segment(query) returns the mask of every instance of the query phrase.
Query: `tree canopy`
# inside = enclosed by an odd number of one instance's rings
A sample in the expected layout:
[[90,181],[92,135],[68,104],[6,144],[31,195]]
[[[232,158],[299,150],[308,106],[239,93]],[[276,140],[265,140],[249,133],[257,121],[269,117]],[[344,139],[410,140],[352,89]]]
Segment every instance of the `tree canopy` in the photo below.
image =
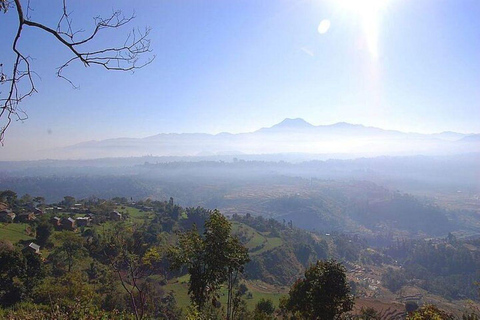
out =
[[215,210],[210,215],[204,226],[203,236],[199,234],[195,226],[189,231],[179,235],[179,245],[171,248],[170,253],[171,265],[173,269],[179,269],[183,266],[187,267],[190,276],[188,293],[189,292],[192,301],[201,309],[209,300],[216,301],[215,293],[223,283],[227,282],[228,290],[228,294],[227,319],[232,317],[233,309],[233,287],[238,279],[238,274],[243,272],[243,266],[249,261],[248,250],[241,244],[237,238],[231,236],[231,223],[219,211]]
[[331,320],[338,319],[341,314],[352,310],[353,306],[353,298],[350,294],[350,289],[346,277],[346,269],[338,262],[334,260],[319,261],[306,270],[304,278],[299,280],[291,287],[288,297],[283,302],[283,308],[294,313],[297,313],[305,319],[320,320]]

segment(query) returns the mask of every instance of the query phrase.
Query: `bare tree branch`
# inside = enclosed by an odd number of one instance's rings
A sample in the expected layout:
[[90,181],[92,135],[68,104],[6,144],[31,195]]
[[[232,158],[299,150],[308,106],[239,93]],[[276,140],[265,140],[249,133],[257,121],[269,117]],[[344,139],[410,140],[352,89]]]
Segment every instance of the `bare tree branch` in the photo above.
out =
[[33,78],[34,72],[31,68],[30,58],[19,50],[18,45],[25,26],[39,29],[51,35],[71,52],[72,57],[58,67],[56,72],[57,76],[65,80],[75,87],[74,83],[67,77],[63,73],[66,68],[74,62],[81,61],[85,66],[98,65],[107,70],[126,71],[134,71],[151,63],[156,56],[152,56],[144,60],[140,60],[141,56],[150,52],[149,27],[144,30],[134,29],[130,32],[122,45],[103,48],[97,50],[85,49],[86,45],[90,43],[102,30],[119,28],[129,23],[135,16],[124,16],[121,11],[114,11],[108,18],[94,17],[94,29],[86,36],[79,39],[84,30],[75,30],[71,16],[72,12],[68,12],[67,1],[63,0],[62,14],[55,29],[31,19],[29,11],[33,11],[28,0],[25,15],[21,0],[0,0],[0,10],[6,13],[11,9],[15,9],[18,19],[18,25],[15,37],[12,44],[12,50],[15,55],[11,73],[5,73],[3,65],[0,60],[0,85],[8,85],[4,95],[0,90],[0,119],[3,123],[0,127],[0,143],[3,143],[6,131],[13,120],[24,120],[28,118],[19,105],[23,100],[37,92]]

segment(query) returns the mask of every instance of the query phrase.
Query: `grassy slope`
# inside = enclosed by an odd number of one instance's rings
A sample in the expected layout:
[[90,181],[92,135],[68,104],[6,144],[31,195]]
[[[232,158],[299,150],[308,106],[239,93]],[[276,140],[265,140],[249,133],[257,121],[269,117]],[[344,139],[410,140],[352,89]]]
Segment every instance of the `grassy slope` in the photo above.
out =
[[248,242],[244,244],[249,250],[249,254],[253,256],[258,255],[266,251],[271,250],[282,245],[283,243],[282,239],[277,237],[270,237],[257,231],[249,226],[236,221],[232,222],[232,234],[237,235],[242,232],[247,235]]
[[[247,305],[249,309],[253,309],[258,301],[263,298],[271,299],[278,308],[280,297],[286,295],[288,291],[288,288],[269,285],[259,281],[246,281],[245,283],[249,290],[252,294],[251,298],[246,298]],[[188,293],[188,275],[179,278],[173,279],[165,286],[163,287],[166,292],[173,291],[179,307],[184,308],[188,307],[190,305],[190,301]],[[226,297],[227,293],[226,288],[222,288],[220,292],[220,300],[222,305],[226,305]]]
[[133,222],[137,223],[141,223],[146,220],[149,219],[153,219],[154,212],[141,212],[139,209],[132,207],[127,206],[122,209],[122,207],[117,207],[116,210],[121,213],[127,213]]
[[[248,241],[245,245],[250,251],[250,256],[258,255],[266,251],[271,250],[282,245],[283,243],[282,239],[277,237],[269,237],[268,234],[263,234],[244,224],[234,221],[232,224],[232,233],[235,235],[241,231],[247,235]],[[247,306],[251,309],[253,309],[258,301],[263,298],[271,299],[277,307],[278,305],[280,297],[284,295],[288,292],[288,288],[269,285],[257,280],[253,281],[246,281],[245,283],[252,294],[251,298],[246,298]],[[183,277],[172,279],[164,288],[165,292],[173,291],[179,306],[184,308],[190,305],[190,302],[188,294],[188,276],[183,276]],[[226,289],[222,288],[220,295],[220,300],[224,306],[226,304]]]
[[26,234],[25,230],[28,225],[24,223],[0,223],[0,240],[8,240],[12,242],[13,243],[15,243],[21,240],[26,240],[33,239],[33,237]]

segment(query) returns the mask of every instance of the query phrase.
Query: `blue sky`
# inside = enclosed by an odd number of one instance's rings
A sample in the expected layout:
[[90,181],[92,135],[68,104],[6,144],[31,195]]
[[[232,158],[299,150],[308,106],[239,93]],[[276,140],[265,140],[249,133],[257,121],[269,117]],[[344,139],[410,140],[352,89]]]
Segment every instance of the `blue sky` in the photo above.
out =
[[[121,43],[130,28],[150,26],[154,63],[132,74],[106,71],[93,67],[73,66],[66,72],[79,88],[75,90],[66,82],[55,77],[55,68],[68,58],[68,52],[47,35],[35,30],[25,29],[21,47],[34,58],[33,67],[39,76],[35,81],[39,92],[21,105],[30,118],[24,122],[15,122],[7,133],[4,147],[0,151],[3,155],[27,152],[89,140],[119,137],[140,137],[169,132],[245,132],[272,125],[286,118],[302,118],[315,125],[336,123],[342,121],[399,130],[429,133],[445,131],[480,132],[480,2],[475,0],[364,0],[362,8],[348,0],[302,1],[296,0],[254,1],[106,1],[85,0],[71,2],[75,26],[88,30],[95,15],[107,16],[113,9],[122,9],[127,15],[134,10],[137,17],[128,27],[108,33],[99,39],[100,45],[107,43]],[[11,38],[4,36],[15,32],[15,18],[13,10],[2,17],[1,61],[8,61]],[[55,26],[59,12],[53,12],[54,5],[42,6],[40,1],[32,1],[32,18]],[[377,47],[375,56],[369,46],[372,34],[365,23],[375,17]],[[318,25],[327,19],[330,26],[326,32],[319,34]]]

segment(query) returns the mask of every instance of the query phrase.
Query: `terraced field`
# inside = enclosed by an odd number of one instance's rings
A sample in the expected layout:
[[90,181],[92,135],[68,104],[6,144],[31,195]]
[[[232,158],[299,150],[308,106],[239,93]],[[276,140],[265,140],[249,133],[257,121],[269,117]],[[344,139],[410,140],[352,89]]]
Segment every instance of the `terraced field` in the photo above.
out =
[[282,245],[283,243],[282,239],[278,237],[270,237],[268,233],[261,233],[246,225],[238,222],[232,222],[232,231],[233,235],[238,236],[240,239],[249,250],[249,254],[253,256],[261,254],[264,252],[274,249]]

